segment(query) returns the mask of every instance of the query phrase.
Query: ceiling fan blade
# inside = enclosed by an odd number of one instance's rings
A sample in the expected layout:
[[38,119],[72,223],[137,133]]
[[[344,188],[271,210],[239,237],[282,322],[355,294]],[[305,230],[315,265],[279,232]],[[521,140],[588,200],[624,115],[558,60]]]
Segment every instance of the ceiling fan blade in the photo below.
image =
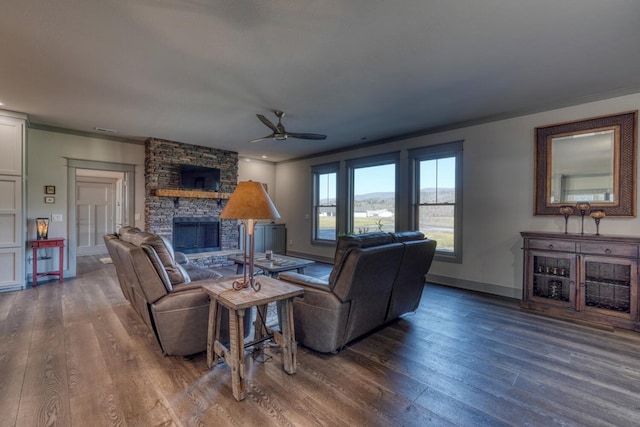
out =
[[263,115],[259,114],[257,114],[257,116],[261,122],[271,129],[274,133],[278,133],[279,131],[277,127]]
[[290,133],[286,131],[284,126],[281,121],[285,114],[284,112],[277,110],[274,113],[278,119],[278,123],[274,124],[262,114],[256,114],[256,115],[262,123],[271,129],[274,132],[270,135],[249,141],[251,143],[259,142],[270,139],[281,141],[289,138],[293,138],[311,140],[323,140],[327,138],[327,135],[308,133]]
[[275,136],[275,134],[271,134],[271,135],[266,136],[255,139],[249,141],[250,143],[254,143],[261,142],[261,141],[273,139]]
[[323,140],[327,138],[327,136],[326,135],[307,133],[294,133],[290,132],[286,135],[291,138],[303,139],[312,140]]

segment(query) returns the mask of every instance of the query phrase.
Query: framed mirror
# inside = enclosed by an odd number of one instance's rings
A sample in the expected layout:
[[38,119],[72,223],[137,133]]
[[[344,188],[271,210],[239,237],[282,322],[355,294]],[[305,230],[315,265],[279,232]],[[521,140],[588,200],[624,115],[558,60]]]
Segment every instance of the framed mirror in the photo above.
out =
[[605,116],[536,128],[535,173],[535,215],[561,215],[560,208],[567,205],[574,206],[579,202],[588,202],[593,209],[603,210],[607,216],[636,217],[636,175],[637,111],[633,111],[609,116]]

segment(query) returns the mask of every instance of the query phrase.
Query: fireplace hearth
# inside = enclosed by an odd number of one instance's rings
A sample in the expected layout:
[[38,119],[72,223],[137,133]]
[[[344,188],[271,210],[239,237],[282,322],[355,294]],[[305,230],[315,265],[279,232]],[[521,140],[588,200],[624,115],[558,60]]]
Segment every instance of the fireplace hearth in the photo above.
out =
[[173,219],[173,231],[172,242],[175,250],[185,253],[198,253],[205,252],[220,251],[220,223],[218,218],[210,217],[193,218],[177,217]]

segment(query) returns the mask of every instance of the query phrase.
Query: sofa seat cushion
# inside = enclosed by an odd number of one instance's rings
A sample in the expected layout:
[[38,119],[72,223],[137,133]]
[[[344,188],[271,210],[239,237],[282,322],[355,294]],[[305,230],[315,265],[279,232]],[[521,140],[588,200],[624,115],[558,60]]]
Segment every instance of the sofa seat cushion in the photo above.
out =
[[217,279],[223,277],[223,275],[211,269],[201,267],[194,265],[188,264],[183,266],[191,281],[194,282],[202,280]]

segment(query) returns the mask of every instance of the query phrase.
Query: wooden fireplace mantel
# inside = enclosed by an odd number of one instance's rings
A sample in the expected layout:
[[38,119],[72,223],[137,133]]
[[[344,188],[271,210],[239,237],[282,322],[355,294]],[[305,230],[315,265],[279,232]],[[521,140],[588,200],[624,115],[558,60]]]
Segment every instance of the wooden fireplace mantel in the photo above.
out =
[[220,199],[230,199],[231,193],[216,192],[210,191],[188,190],[170,189],[155,189],[155,195],[161,197],[180,197],[197,198]]

